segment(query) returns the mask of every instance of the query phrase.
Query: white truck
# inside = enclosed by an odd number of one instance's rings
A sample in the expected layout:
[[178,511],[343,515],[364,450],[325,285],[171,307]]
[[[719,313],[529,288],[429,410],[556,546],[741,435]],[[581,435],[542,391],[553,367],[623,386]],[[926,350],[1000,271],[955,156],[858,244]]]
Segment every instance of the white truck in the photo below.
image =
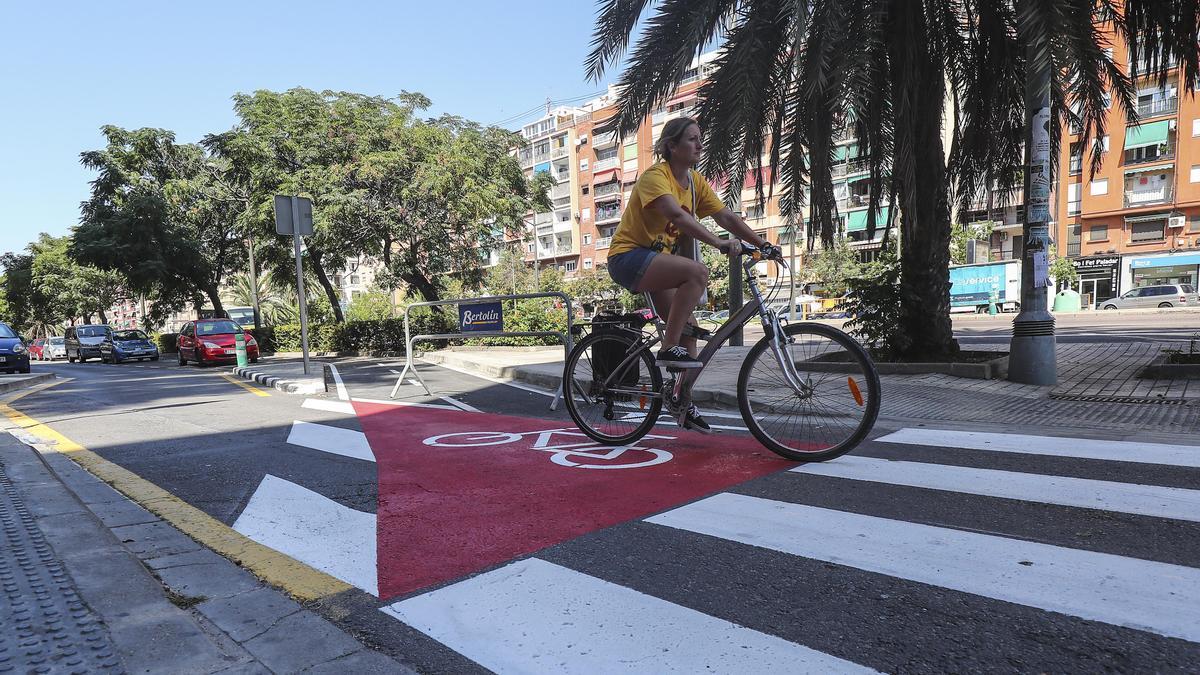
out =
[[952,313],[963,313],[968,312],[985,313],[989,311],[989,305],[994,293],[997,310],[1003,312],[1015,312],[1020,310],[1022,262],[1017,259],[997,262],[950,266],[949,272],[951,284],[950,295]]

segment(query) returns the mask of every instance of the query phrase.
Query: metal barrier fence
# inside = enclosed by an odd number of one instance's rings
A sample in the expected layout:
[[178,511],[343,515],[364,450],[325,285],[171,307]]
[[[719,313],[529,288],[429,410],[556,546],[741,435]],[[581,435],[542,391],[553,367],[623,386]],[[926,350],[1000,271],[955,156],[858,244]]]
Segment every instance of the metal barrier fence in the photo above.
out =
[[[572,332],[573,312],[571,297],[562,292],[547,292],[543,293],[517,294],[420,302],[409,304],[404,311],[404,325],[406,349],[406,360],[405,365],[389,396],[394,399],[410,370],[428,395],[433,395],[413,363],[413,345],[417,340],[501,337],[557,337],[564,344],[564,364],[573,346],[571,336]],[[412,308],[419,307],[470,304],[508,300],[515,300],[552,297],[563,299],[567,320],[566,331],[475,331],[469,332],[411,335],[409,313]],[[556,410],[563,394],[562,382],[559,387],[550,406],[550,410]]]

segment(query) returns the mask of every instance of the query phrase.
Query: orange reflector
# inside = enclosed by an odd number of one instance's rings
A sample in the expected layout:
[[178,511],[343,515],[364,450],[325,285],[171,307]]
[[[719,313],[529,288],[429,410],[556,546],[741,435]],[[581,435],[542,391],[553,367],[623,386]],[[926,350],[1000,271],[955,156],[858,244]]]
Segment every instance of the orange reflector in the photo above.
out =
[[853,377],[848,377],[848,386],[852,395],[856,402],[860,407],[864,405],[864,400],[861,391]]
[[[642,411],[646,408],[647,400],[646,396],[639,396],[639,406]],[[646,384],[641,386],[643,392],[647,390]]]

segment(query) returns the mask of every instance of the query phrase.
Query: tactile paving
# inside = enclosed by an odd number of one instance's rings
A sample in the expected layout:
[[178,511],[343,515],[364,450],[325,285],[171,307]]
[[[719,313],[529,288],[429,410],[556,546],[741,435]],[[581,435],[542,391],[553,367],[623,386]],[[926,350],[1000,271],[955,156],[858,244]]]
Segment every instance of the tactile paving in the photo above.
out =
[[0,464],[0,564],[0,675],[12,673],[121,673],[125,671],[103,624],[80,598],[72,580],[49,545]]

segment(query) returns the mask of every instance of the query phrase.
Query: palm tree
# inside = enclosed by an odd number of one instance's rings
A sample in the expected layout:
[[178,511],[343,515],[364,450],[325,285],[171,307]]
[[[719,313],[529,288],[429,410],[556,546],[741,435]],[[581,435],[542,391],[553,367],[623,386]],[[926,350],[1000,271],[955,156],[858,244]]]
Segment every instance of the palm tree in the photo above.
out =
[[[1104,134],[1107,92],[1118,105],[1130,111],[1134,80],[1105,52],[1107,23],[1130,46],[1133,63],[1144,59],[1164,83],[1167,63],[1176,58],[1183,68],[1182,86],[1193,91],[1198,70],[1196,40],[1199,18],[1195,0],[967,0],[641,0],[601,0],[587,72],[595,80],[623,57],[636,26],[645,25],[620,78],[618,112],[609,127],[623,134],[634,132],[653,108],[671,95],[694,56],[715,41],[721,44],[714,71],[701,90],[698,117],[707,137],[703,172],[711,176],[738,176],[767,164],[781,180],[783,215],[799,219],[806,199],[810,207],[809,240],[831,245],[839,228],[831,174],[836,139],[851,132],[870,171],[868,235],[874,236],[876,209],[883,204],[898,204],[901,270],[901,330],[911,339],[904,353],[911,356],[947,355],[958,351],[950,328],[948,267],[952,203],[965,204],[984,187],[998,186],[1010,198],[1021,184],[1025,130],[1026,43],[1050,45],[1038,58],[1050,60],[1055,116],[1052,156],[1056,158],[1061,126],[1069,121],[1082,126],[1085,137],[1100,139]],[[947,154],[942,138],[943,121],[951,125],[951,146]],[[1090,167],[1099,168],[1101,148],[1097,142]],[[731,190],[740,188],[741,180],[730,180]],[[947,117],[947,82],[952,105]]]

